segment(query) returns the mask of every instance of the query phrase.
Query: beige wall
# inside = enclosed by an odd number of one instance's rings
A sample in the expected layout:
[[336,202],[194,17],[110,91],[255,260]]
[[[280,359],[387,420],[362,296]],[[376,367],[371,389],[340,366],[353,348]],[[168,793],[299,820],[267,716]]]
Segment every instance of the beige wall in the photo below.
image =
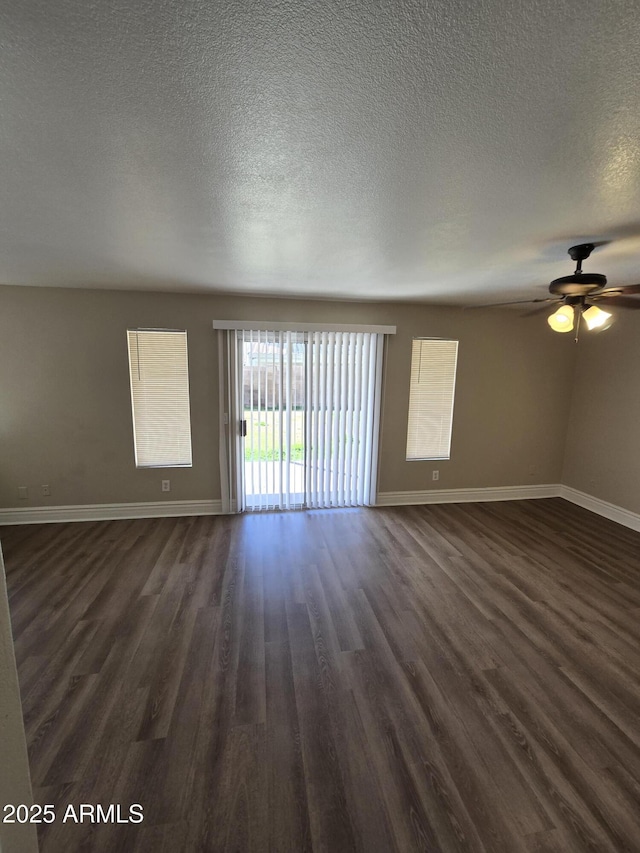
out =
[[640,312],[616,310],[616,323],[605,332],[594,335],[585,334],[580,338],[563,474],[564,484],[636,513],[640,513]]
[[[403,304],[342,303],[176,294],[17,287],[0,287],[0,439],[1,445],[0,506],[71,505],[163,500],[205,500],[219,497],[217,415],[217,352],[212,325],[213,318],[396,324],[399,333],[389,340],[383,407],[379,491],[393,491],[557,483],[561,474],[575,348],[564,336],[554,335],[538,317],[524,319],[505,310],[477,311]],[[193,454],[193,469],[136,470],[134,464],[125,330],[134,326],[187,328],[190,368]],[[458,376],[451,460],[437,463],[404,461],[411,339],[421,335],[460,339]],[[28,485],[29,501],[18,502],[17,487]],[[159,481],[169,475],[172,492],[162,495]],[[40,495],[43,483],[51,486],[51,498]],[[431,470],[440,468],[440,482],[432,483]]]
[[[15,662],[2,553],[0,548],[0,757],[0,808],[4,809],[5,804],[32,804],[32,790],[30,778],[19,688]],[[37,853],[36,827],[32,824],[4,823],[0,819],[0,853]]]

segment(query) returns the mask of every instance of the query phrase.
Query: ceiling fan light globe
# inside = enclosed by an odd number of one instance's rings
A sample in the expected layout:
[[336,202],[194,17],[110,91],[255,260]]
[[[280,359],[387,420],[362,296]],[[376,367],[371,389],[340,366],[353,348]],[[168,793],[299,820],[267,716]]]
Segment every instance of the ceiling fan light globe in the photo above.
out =
[[582,315],[588,329],[591,330],[608,328],[611,323],[612,315],[596,306],[590,306]]
[[563,305],[547,318],[547,322],[552,329],[557,332],[563,333],[572,331],[574,324],[574,308],[570,305]]

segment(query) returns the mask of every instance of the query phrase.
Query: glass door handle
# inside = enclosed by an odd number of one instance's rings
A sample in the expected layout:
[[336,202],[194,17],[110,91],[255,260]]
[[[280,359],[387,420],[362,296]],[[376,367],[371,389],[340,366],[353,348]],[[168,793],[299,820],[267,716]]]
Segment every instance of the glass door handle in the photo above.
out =
[[242,419],[244,420],[240,420],[240,436],[242,437],[246,437],[247,433],[247,423],[246,419]]

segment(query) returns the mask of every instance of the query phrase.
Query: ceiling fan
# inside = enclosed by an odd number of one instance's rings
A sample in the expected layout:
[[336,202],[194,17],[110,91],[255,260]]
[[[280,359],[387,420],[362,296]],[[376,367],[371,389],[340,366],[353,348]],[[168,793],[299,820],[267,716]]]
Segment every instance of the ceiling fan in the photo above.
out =
[[575,339],[577,343],[579,330],[582,318],[589,330],[604,329],[609,327],[613,319],[612,315],[595,304],[602,301],[605,305],[625,308],[640,309],[640,300],[630,299],[630,294],[640,294],[640,284],[606,288],[607,280],[605,275],[594,273],[585,273],[582,269],[582,262],[588,258],[595,247],[595,243],[586,243],[570,247],[568,253],[577,266],[573,274],[555,279],[549,285],[550,297],[538,299],[513,301],[478,307],[496,307],[502,305],[541,303],[546,304],[530,313],[536,313],[551,304],[558,304],[557,310],[548,317],[547,322],[554,331],[562,333],[570,332],[575,328]]

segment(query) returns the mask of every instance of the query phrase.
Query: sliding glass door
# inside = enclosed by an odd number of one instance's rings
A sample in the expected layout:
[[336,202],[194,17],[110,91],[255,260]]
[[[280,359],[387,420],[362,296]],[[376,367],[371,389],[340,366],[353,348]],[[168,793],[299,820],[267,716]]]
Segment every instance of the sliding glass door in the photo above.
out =
[[246,328],[222,330],[219,347],[221,370],[221,409],[221,464],[224,510],[259,510],[356,506],[375,503],[381,377],[384,334],[374,332]]
[[242,366],[241,379],[242,420],[241,428],[244,495],[243,506],[249,510],[302,508],[306,503],[305,496],[306,348],[304,335],[288,332],[248,331],[239,333],[240,358]]

